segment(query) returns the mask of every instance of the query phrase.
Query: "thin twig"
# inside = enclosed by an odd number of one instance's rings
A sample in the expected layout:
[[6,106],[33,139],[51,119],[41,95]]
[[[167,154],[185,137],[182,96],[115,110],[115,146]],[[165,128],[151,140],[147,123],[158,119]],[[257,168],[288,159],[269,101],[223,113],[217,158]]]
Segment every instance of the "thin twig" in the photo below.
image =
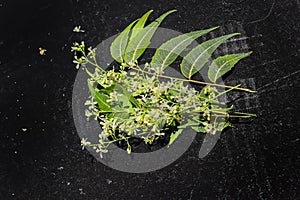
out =
[[219,87],[228,88],[232,89],[239,90],[252,93],[256,93],[257,92],[246,88],[241,88],[234,86],[223,85],[221,84],[211,83],[199,81],[187,79],[180,78],[167,76],[159,74],[148,72],[132,67],[130,68],[137,71],[142,71],[144,73],[150,74],[156,76],[158,76],[162,78],[166,78],[170,79],[179,80],[185,82],[195,83],[198,84],[214,86]]

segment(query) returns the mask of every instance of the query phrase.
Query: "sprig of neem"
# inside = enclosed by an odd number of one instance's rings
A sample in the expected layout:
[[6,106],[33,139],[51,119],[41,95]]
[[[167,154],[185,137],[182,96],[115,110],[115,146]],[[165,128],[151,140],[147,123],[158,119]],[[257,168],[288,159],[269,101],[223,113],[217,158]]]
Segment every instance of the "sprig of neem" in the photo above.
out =
[[[99,143],[93,145],[86,139],[82,139],[82,145],[94,148],[101,155],[107,152],[110,144],[126,141],[128,154],[132,151],[130,139],[135,137],[142,138],[146,143],[150,144],[169,133],[170,137],[169,146],[175,141],[185,128],[189,127],[198,132],[212,134],[232,126],[229,118],[250,118],[256,114],[233,112],[233,106],[227,107],[225,103],[220,101],[220,97],[233,90],[238,90],[251,93],[256,92],[246,88],[241,88],[240,84],[235,86],[222,85],[217,83],[218,79],[229,71],[242,59],[248,56],[252,53],[230,54],[218,57],[212,61],[208,68],[208,77],[211,82],[202,82],[191,78],[199,72],[208,62],[215,50],[228,39],[238,35],[237,33],[222,36],[205,41],[194,48],[184,57],[180,65],[180,72],[186,79],[164,75],[164,70],[171,65],[184,50],[196,39],[218,28],[218,27],[186,33],[172,38],[164,43],[157,49],[150,62],[141,67],[138,63],[140,57],[148,46],[157,28],[164,19],[176,10],[168,11],[147,26],[145,24],[152,10],[150,10],[140,18],[129,24],[111,44],[110,51],[112,56],[120,65],[120,70],[104,70],[96,61],[96,49],[88,48],[87,54],[84,42],[74,44],[71,50],[75,52],[76,69],[82,66],[89,76],[87,81],[91,95],[86,103],[87,107],[86,114],[88,118],[93,117],[99,121],[103,131],[99,135]],[[185,85],[186,82],[204,85],[200,92]],[[84,66],[88,64],[94,66],[96,71],[91,72]],[[223,87],[223,91],[218,90]]]

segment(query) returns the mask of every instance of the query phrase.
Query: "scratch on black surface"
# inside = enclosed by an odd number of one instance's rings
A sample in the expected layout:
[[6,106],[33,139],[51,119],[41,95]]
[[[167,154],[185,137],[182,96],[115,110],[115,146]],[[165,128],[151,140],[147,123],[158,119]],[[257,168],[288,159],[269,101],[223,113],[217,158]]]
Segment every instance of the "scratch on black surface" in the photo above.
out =
[[260,106],[257,105],[255,106],[242,108],[240,109],[236,109],[235,112],[239,112],[249,110],[256,109]]
[[[236,108],[235,111],[249,110],[258,108],[260,107],[259,96],[258,97],[257,93],[245,93],[241,96],[237,93],[227,94],[227,102],[231,104],[232,103],[234,104]],[[240,79],[237,81],[231,81],[230,85],[236,85],[237,82],[241,83],[244,86],[242,87],[250,88],[256,91],[255,80],[254,78],[249,78],[247,79]]]
[[[257,91],[256,95],[246,96],[242,98],[235,100],[234,103],[237,104],[237,102],[242,101],[245,103],[245,106],[238,109],[236,111],[250,110],[253,109],[260,107],[259,102],[257,99],[258,98],[257,94],[260,94],[264,92],[270,92],[274,90],[276,91],[281,88],[288,87],[288,85],[284,85],[274,88],[269,89],[268,87],[272,86],[272,85],[277,83],[281,81],[291,77],[299,73],[300,71],[300,70],[295,71],[285,76],[279,78],[260,87],[256,89],[253,86],[253,89]],[[255,100],[255,106],[250,106],[249,102]],[[247,102],[244,102],[245,101]]]
[[190,193],[190,195],[189,200],[193,200],[192,199],[194,188],[193,188]]
[[206,19],[210,19],[213,15],[214,17],[214,13],[215,14],[217,10],[222,9],[222,6],[220,6],[216,8],[215,9],[210,15],[205,18]]
[[256,65],[259,66],[263,66],[269,64],[275,63],[280,61],[280,59],[275,59],[268,61],[261,63],[263,64]]
[[267,90],[263,88],[266,88],[278,82],[288,78],[294,75],[299,73],[300,71],[300,70],[298,70],[294,72],[282,77],[275,80],[271,82],[264,85],[257,89],[258,93],[261,93],[267,91]]
[[273,0],[271,7],[267,15],[264,17],[260,19],[253,21],[252,21],[246,24],[252,24],[257,23],[263,21],[268,18],[271,14],[273,10],[276,0]]

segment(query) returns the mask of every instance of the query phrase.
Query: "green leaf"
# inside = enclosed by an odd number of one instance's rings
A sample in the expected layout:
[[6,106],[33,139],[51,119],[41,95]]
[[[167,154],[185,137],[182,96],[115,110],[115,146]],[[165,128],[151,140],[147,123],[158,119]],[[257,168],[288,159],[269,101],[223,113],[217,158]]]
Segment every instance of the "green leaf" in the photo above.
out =
[[122,93],[127,99],[128,100],[134,105],[134,106],[139,107],[139,105],[137,101],[132,95],[131,93],[126,90],[126,88],[125,88],[121,85],[119,83],[117,87],[121,89]]
[[154,34],[158,27],[165,18],[166,17],[170,14],[176,11],[177,10],[172,10],[162,15],[153,22],[141,30],[131,39],[130,40],[126,49],[124,59],[126,63],[133,62],[137,61],[137,60],[144,52],[149,45]]
[[120,85],[118,83],[114,89],[114,91],[115,91],[119,94],[121,94],[121,96],[116,97],[118,98],[118,102],[122,103],[120,104],[122,105],[120,105],[122,109],[127,109],[132,107],[132,105],[129,99],[131,94],[126,91],[126,89],[125,89]]
[[213,121],[212,122],[213,133],[217,132],[218,131],[222,131],[226,128],[229,127],[233,127],[231,123],[228,121],[226,121],[224,117],[215,117]]
[[218,131],[223,131],[225,128],[230,127],[231,127],[231,126],[230,122],[221,122],[217,124],[215,128],[217,132]]
[[172,96],[177,96],[181,93],[179,91],[175,89],[169,88],[168,93]]
[[123,85],[118,84],[114,84],[106,88],[102,89],[101,88],[101,92],[102,92],[108,95],[114,90],[118,90],[116,91],[120,94],[124,94],[134,106],[139,107],[139,105],[137,101],[132,95],[131,93],[126,90],[127,89],[122,86]]
[[180,63],[181,72],[185,77],[189,79],[196,73],[202,69],[209,60],[209,59],[215,50],[223,43],[228,39],[239,34],[240,33],[234,33],[227,35],[223,36],[212,39],[209,40],[200,44],[189,52],[183,59],[181,65]]
[[204,127],[199,125],[200,126],[191,126],[191,128],[195,131],[199,133],[206,133],[206,131]]
[[150,10],[141,17],[132,29],[131,35],[130,37],[131,39],[135,37],[139,31],[141,31],[143,29],[146,22],[149,16],[153,11],[154,10]]
[[250,55],[253,52],[247,52],[249,53],[235,54],[231,54],[219,57],[214,60],[209,67],[208,72],[208,77],[210,80],[211,81],[215,83],[217,80],[219,78],[225,74],[233,68],[238,61]]
[[208,94],[205,92],[212,92],[209,90],[213,89],[213,87],[208,85],[207,85],[205,86],[201,89],[201,90],[199,94],[199,96],[201,100],[201,101],[205,101],[209,103],[215,104],[219,104],[220,102],[219,103],[218,99],[214,99],[210,98]]
[[118,104],[114,105],[111,107],[111,111],[115,117],[125,119],[129,117],[129,115],[128,111],[131,111],[132,109],[132,105],[135,105],[137,108],[139,105],[137,101],[132,95],[132,94],[127,91],[122,85],[118,84],[114,84],[106,88],[99,90],[99,93],[109,96],[109,94],[115,91],[119,94],[122,94],[122,96],[118,96]]
[[215,27],[209,29],[190,32],[185,34],[180,35],[169,40],[161,45],[156,51],[152,59],[151,63],[150,63],[152,67],[158,66],[164,69],[175,61],[177,57],[181,54],[183,50],[199,37],[212,31],[220,27]]
[[103,93],[99,92],[99,90],[96,90],[93,85],[93,80],[92,82],[89,78],[88,81],[88,87],[92,97],[93,97],[98,104],[98,105],[102,112],[103,111],[111,111],[111,107],[110,106],[107,102],[107,101],[109,98],[108,96]]
[[135,20],[124,29],[115,39],[112,43],[110,47],[110,51],[111,55],[114,59],[115,60],[120,63],[123,63],[123,59],[125,52],[126,47],[128,43],[129,37],[129,35],[131,28],[138,20]]
[[176,140],[178,136],[182,133],[183,129],[178,129],[176,132],[171,134],[170,139],[168,146],[169,148],[171,144]]
[[113,113],[113,117],[123,119],[128,119],[129,116],[128,109],[123,109],[122,111],[122,107],[116,106],[114,108],[115,112],[111,112]]

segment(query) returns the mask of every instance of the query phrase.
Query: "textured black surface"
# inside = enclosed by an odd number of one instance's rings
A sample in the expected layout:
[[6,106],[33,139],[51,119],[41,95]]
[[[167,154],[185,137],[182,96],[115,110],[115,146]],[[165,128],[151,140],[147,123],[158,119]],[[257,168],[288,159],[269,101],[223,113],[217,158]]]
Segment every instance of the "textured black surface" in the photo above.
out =
[[[299,130],[300,126],[299,113],[299,86],[300,2],[296,0],[275,0],[255,1],[251,0],[153,1],[126,1],[122,0],[100,1],[71,0],[67,1],[50,0],[42,1],[12,1],[0,2],[0,125],[0,199],[182,199],[300,199],[300,160],[299,149],[300,141]],[[222,25],[224,32],[239,31],[243,33],[244,39],[237,48],[253,50],[252,56],[240,63],[237,67],[225,80],[229,83],[240,82],[259,91],[253,96],[245,96],[235,103],[238,109],[257,113],[258,117],[250,124],[238,125],[236,129],[224,132],[213,150],[204,160],[198,158],[201,140],[195,141],[190,148],[181,158],[171,165],[158,171],[145,174],[129,174],[113,170],[93,160],[87,151],[82,151],[73,122],[71,106],[72,87],[77,71],[73,65],[70,50],[73,41],[83,39],[90,45],[94,46],[108,37],[117,33],[129,23],[150,9],[156,10],[151,19],[163,12],[175,8],[179,11],[167,18],[161,26],[182,32]],[[81,25],[86,31],[81,37],[71,32],[75,25]],[[39,56],[38,47],[47,49],[46,56]]]

